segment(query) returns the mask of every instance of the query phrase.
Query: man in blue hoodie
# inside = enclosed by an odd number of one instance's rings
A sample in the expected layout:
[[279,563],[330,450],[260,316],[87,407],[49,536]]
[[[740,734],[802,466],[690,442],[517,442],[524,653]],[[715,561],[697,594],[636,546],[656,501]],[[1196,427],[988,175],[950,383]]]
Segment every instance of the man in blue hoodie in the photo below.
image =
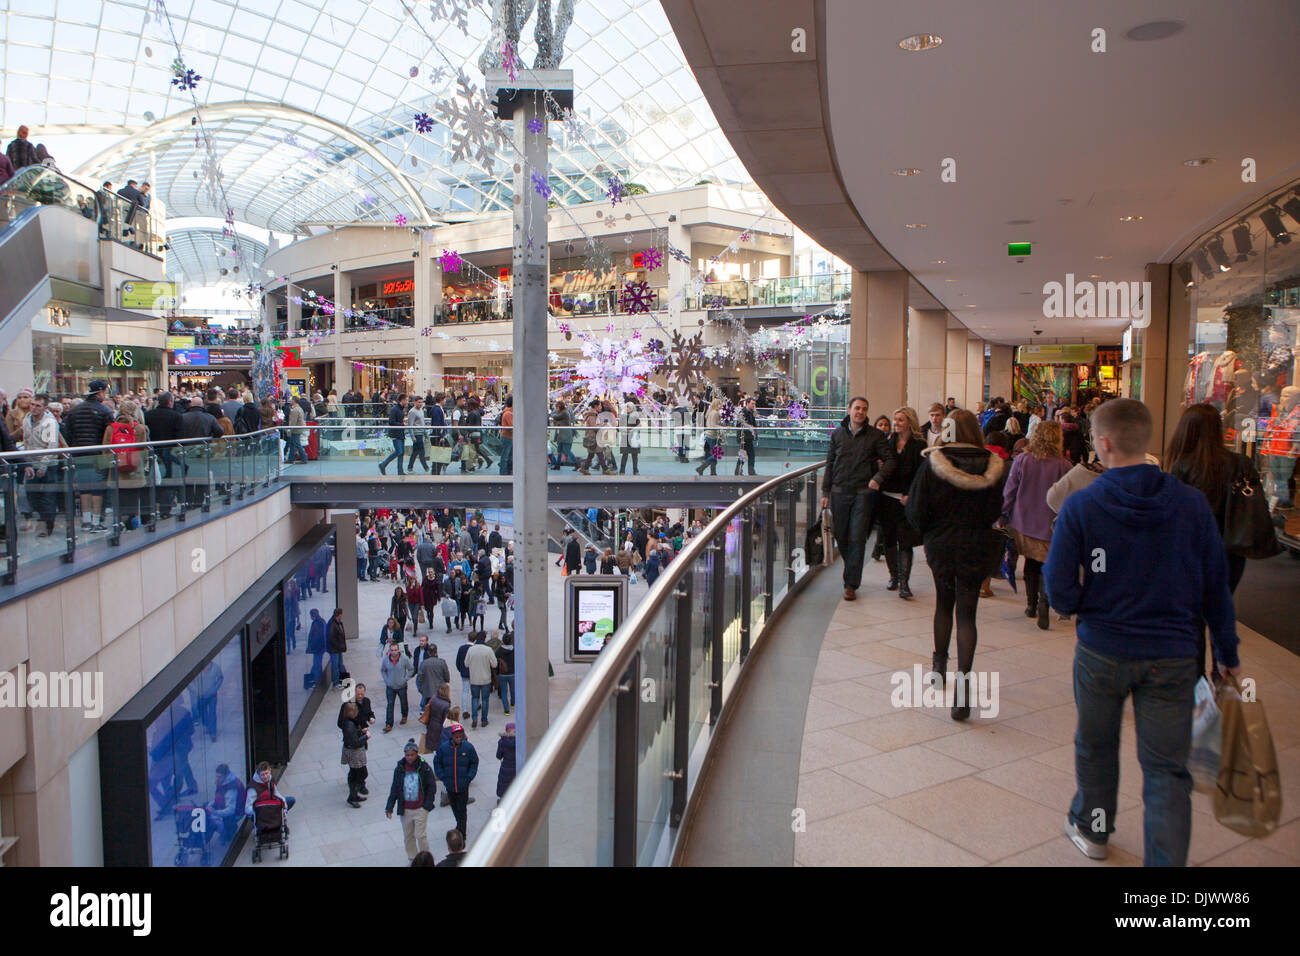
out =
[[1226,555],[1214,516],[1203,494],[1147,462],[1144,455],[1152,433],[1151,413],[1136,399],[1116,399],[1098,407],[1091,422],[1095,450],[1107,470],[1066,500],[1056,523],[1044,577],[1050,602],[1060,613],[1079,615],[1073,682],[1079,722],[1075,738],[1077,790],[1066,821],[1066,835],[1090,859],[1105,859],[1116,812],[1121,720],[1126,697],[1133,695],[1139,759],[1144,773],[1144,861],[1147,866],[1184,866],[1190,838],[1192,779],[1186,765],[1190,745],[1200,621],[1208,621],[1217,658],[1230,675],[1240,676],[1232,599],[1228,588]]

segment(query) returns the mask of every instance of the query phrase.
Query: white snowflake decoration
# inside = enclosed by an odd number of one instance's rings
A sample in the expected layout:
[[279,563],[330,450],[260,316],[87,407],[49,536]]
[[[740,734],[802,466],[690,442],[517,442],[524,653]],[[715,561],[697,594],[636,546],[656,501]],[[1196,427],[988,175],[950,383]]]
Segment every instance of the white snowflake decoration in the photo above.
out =
[[619,343],[605,338],[598,343],[589,337],[582,344],[583,359],[574,365],[574,382],[581,385],[592,395],[615,395],[634,394],[646,384],[646,377],[653,371],[651,363],[645,355],[643,342],[637,337]]
[[492,115],[491,106],[484,92],[473,84],[463,69],[458,72],[456,97],[448,104],[443,105],[454,146],[450,161],[457,162],[473,158],[491,174],[496,157],[494,153],[508,148],[509,142],[503,124]]
[[452,22],[462,33],[468,33],[469,25],[468,14],[471,7],[476,8],[480,5],[474,0],[429,0],[431,9],[430,14],[435,23]]

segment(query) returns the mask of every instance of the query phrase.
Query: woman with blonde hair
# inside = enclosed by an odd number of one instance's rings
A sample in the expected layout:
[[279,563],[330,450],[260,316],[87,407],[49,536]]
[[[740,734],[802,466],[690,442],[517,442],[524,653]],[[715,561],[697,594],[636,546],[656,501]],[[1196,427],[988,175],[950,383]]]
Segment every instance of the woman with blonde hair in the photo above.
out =
[[1070,470],[1073,465],[1064,457],[1062,429],[1058,422],[1046,421],[1038,425],[1023,454],[1014,458],[1003,494],[1002,523],[1011,527],[1017,552],[1025,558],[1024,579],[1026,583],[1026,617],[1036,617],[1039,628],[1048,630],[1050,610],[1043,583],[1042,566],[1047,558],[1055,514],[1047,504],[1047,491]]
[[913,564],[913,548],[920,543],[915,531],[908,523],[904,511],[913,479],[922,462],[922,452],[926,448],[916,411],[909,407],[900,407],[892,413],[892,429],[890,440],[894,447],[898,462],[894,471],[881,485],[878,512],[881,528],[879,537],[890,574],[889,590],[897,590],[903,600],[911,600],[910,575]]
[[715,452],[715,448],[720,448],[724,446],[724,440],[720,417],[723,402],[723,398],[719,395],[714,397],[709,406],[705,418],[704,444],[703,453],[700,465],[696,468],[697,474],[702,475],[706,468],[711,469],[711,475],[716,476],[718,460],[723,457],[723,453]]

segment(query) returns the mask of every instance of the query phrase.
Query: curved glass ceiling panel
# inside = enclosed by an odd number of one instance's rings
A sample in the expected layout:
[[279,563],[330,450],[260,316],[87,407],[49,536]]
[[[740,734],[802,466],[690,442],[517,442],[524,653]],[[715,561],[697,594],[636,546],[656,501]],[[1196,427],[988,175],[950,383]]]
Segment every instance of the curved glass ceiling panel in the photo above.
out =
[[[320,222],[461,219],[510,208],[512,155],[497,155],[491,169],[471,156],[454,162],[447,110],[455,98],[458,68],[480,85],[479,63],[494,52],[489,2],[404,0],[173,0],[165,5],[188,67],[202,76],[196,91],[203,122],[219,154],[223,181],[236,220],[283,232]],[[119,137],[112,148],[59,158],[63,166],[90,180],[150,179],[171,216],[225,216],[208,195],[190,95],[171,84],[175,48],[155,3],[131,0],[10,0],[0,12],[0,122],[7,139],[21,122],[32,127],[32,139],[57,138],[66,153],[82,148],[67,136],[86,132]],[[587,125],[581,139],[552,123],[552,183],[561,202],[575,202],[603,195],[609,173],[658,191],[705,180],[748,184],[748,179],[710,113],[657,0],[577,0],[561,66],[575,71],[577,113]],[[467,9],[467,30],[430,14],[441,5]],[[531,65],[536,53],[531,19],[521,33],[520,60]],[[428,134],[414,131],[414,115],[427,112],[435,123]]]

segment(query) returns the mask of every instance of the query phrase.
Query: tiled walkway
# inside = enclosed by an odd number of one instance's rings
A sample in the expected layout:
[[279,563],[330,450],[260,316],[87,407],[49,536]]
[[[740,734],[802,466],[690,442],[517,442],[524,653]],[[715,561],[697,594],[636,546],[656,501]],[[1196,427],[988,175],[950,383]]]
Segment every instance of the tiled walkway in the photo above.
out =
[[[1140,865],[1142,859],[1141,772],[1137,761],[1131,704],[1124,716],[1117,825],[1106,865],[1089,862],[1061,835],[1065,814],[1074,790],[1074,709],[1070,674],[1075,641],[1073,625],[1055,619],[1046,633],[1025,617],[1023,592],[1013,595],[1005,581],[995,582],[996,598],[980,601],[976,669],[1000,673],[1000,713],[955,723],[946,709],[893,707],[891,675],[930,661],[933,584],[920,563],[912,577],[916,600],[907,603],[885,590],[886,568],[874,563],[867,568],[858,602],[841,601],[838,566],[825,570],[765,639],[773,643],[754,663],[780,672],[789,702],[776,708],[749,689],[724,737],[753,749],[718,762],[724,778],[708,782],[700,821],[689,837],[686,862],[701,865],[1019,865],[1042,866]],[[1300,659],[1244,627],[1239,629],[1245,672],[1256,679],[1278,752],[1283,786],[1282,826],[1266,839],[1247,839],[1214,820],[1212,797],[1196,792],[1189,862],[1194,865],[1289,866],[1300,864]],[[784,780],[756,792],[742,774],[756,762]],[[835,602],[824,631],[810,626],[815,616],[799,607],[809,601]],[[802,722],[798,746],[783,746],[772,721]],[[798,659],[817,653],[811,680],[800,683]],[[774,798],[780,790],[798,793],[793,803]]]
[[[362,633],[358,640],[350,640],[344,663],[356,679],[366,684],[377,717],[368,749],[369,797],[360,810],[347,806],[346,768],[340,764],[341,734],[336,725],[340,697],[336,692],[328,693],[279,784],[283,792],[298,800],[290,816],[290,858],[282,862],[271,853],[258,866],[404,866],[408,864],[399,817],[387,820],[382,813],[396,763],[401,758],[406,740],[424,731],[417,719],[418,694],[412,681],[409,688],[410,718],[405,726],[395,724],[392,733],[383,734],[385,696],[379,675],[378,634],[387,616],[394,585],[384,581],[359,584]],[[471,844],[495,806],[499,763],[495,756],[498,739],[508,719],[502,715],[500,697],[492,696],[489,727],[471,729],[469,719],[464,722],[467,738],[479,754],[479,770],[470,792],[475,801],[467,808],[468,835]],[[564,663],[562,654],[563,580],[556,568],[549,566],[550,655],[555,674],[549,683],[551,715],[556,715],[586,673],[589,665]],[[427,831],[430,848],[439,861],[445,854],[445,833],[456,824],[450,808],[438,807],[428,816]],[[445,632],[445,624],[440,624],[432,641],[439,646],[439,655],[454,665],[455,650],[463,640],[463,631]],[[648,591],[643,579],[632,587],[629,603],[633,605]],[[460,679],[451,665],[453,705],[461,702]],[[246,842],[236,865],[251,866],[250,843]],[[485,621],[489,630],[497,623],[499,612],[490,608]]]

